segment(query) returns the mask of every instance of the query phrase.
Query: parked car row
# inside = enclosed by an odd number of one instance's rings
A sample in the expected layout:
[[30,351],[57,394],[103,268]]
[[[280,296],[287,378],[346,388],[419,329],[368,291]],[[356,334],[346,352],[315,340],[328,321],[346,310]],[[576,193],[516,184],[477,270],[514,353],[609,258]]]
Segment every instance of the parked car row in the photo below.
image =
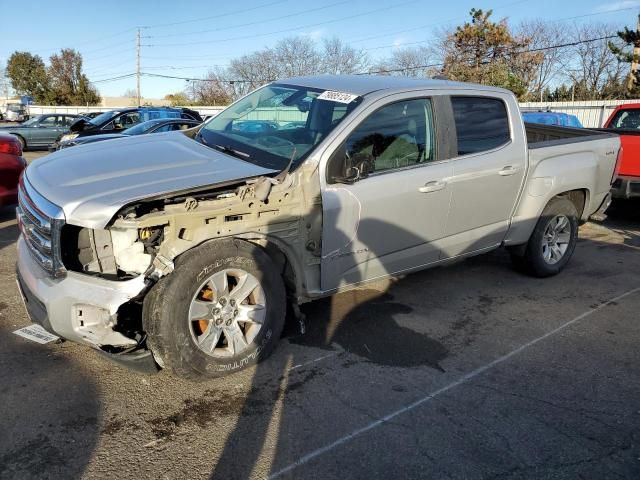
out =
[[[0,127],[0,131],[15,135],[24,150],[48,147],[50,151],[65,147],[82,143],[75,139],[85,137],[109,134],[122,135],[132,135],[154,133],[160,131],[167,131],[171,129],[190,128],[202,122],[200,115],[195,110],[164,107],[140,107],[102,112],[93,112],[85,114],[52,113],[35,116],[28,120],[18,124]],[[171,120],[189,120],[182,124],[178,123],[171,126],[156,124],[125,134],[125,130],[151,120]],[[99,140],[107,139],[104,137]]]

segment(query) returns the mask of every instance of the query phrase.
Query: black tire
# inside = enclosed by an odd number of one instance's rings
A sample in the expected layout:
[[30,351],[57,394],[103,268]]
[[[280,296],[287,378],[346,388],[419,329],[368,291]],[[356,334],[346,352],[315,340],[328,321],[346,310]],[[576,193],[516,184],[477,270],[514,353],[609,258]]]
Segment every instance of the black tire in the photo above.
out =
[[[160,280],[145,297],[143,312],[144,327],[147,334],[147,344],[159,365],[170,370],[176,375],[194,380],[212,378],[243,369],[268,357],[278,341],[284,325],[286,312],[286,294],[283,280],[274,263],[262,248],[245,241],[233,239],[204,243],[177,258],[174,272]],[[199,287],[206,278],[222,270],[235,268],[245,271],[257,278],[266,300],[266,312],[262,326],[255,337],[244,350],[235,355],[221,358],[207,354],[198,347],[192,333],[188,319],[191,302]]]
[[[578,233],[578,215],[575,205],[565,197],[555,197],[545,207],[527,244],[523,254],[516,249],[511,249],[511,259],[516,268],[530,275],[541,278],[556,275],[564,268],[569,261],[575,249]],[[552,263],[545,259],[545,233],[551,222],[561,216],[568,218],[569,239],[565,250],[560,259]]]

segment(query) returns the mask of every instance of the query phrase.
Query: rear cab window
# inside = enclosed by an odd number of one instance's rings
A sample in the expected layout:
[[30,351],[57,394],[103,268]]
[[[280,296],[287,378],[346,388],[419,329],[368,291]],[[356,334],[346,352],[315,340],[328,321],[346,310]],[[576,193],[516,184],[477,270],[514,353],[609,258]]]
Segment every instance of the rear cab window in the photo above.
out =
[[459,156],[482,152],[494,149],[506,144],[511,140],[510,123],[505,103],[499,98],[475,96],[452,96],[451,98],[457,137],[457,152]]

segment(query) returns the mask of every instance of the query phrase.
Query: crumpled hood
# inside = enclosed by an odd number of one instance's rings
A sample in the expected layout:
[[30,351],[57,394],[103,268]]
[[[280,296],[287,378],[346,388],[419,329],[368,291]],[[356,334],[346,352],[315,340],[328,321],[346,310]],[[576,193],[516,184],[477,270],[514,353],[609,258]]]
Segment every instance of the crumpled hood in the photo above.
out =
[[206,186],[230,183],[240,180],[274,173],[274,170],[266,169],[227,155],[203,145],[178,132],[169,132],[146,136],[144,135],[87,144],[61,150],[33,162],[26,171],[26,178],[37,191],[48,200],[62,208],[68,223],[91,228],[104,228],[120,208],[128,204],[139,200]]

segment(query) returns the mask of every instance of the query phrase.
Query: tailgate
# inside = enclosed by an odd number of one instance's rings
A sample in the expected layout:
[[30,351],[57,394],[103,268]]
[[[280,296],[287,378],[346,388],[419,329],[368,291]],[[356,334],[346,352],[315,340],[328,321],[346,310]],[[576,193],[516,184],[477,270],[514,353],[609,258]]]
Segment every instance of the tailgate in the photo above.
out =
[[621,161],[618,174],[622,176],[631,176],[640,177],[640,135],[621,134],[621,142],[623,149]]

